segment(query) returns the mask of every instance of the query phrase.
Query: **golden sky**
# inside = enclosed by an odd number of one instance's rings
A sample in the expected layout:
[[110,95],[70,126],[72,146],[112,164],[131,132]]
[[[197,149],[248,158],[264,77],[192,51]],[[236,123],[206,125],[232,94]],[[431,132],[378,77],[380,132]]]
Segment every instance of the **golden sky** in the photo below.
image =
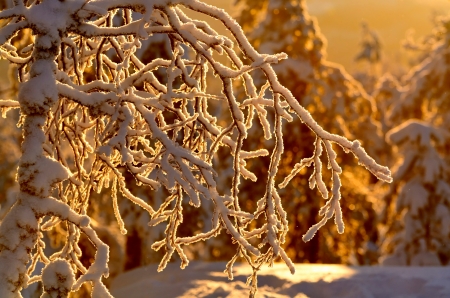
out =
[[359,50],[358,46],[361,38],[361,22],[365,21],[378,35],[382,43],[385,62],[391,64],[395,62],[405,62],[405,53],[401,49],[400,43],[409,29],[414,29],[416,38],[430,33],[433,27],[431,22],[433,14],[445,14],[450,12],[450,0],[444,0],[320,0],[307,0],[307,4],[310,14],[317,17],[321,29],[328,41],[328,56],[329,60],[343,64],[350,71],[357,66],[353,59]]
[[[350,71],[362,66],[354,62],[354,58],[360,50],[359,45],[361,38],[361,22],[365,21],[378,35],[382,43],[385,64],[391,65],[398,61],[405,63],[405,54],[401,49],[400,43],[409,29],[414,28],[416,38],[431,32],[432,26],[431,20],[433,13],[442,14],[450,13],[450,0],[306,0],[309,13],[317,18],[322,32],[328,41],[328,60],[342,64]],[[235,16],[238,12],[233,4],[235,0],[203,0],[206,2],[223,8]]]

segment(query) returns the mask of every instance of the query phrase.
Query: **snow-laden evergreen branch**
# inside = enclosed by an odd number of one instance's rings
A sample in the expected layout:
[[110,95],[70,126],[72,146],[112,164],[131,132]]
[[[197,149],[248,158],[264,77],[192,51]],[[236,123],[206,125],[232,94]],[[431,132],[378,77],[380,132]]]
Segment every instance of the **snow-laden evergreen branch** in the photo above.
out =
[[[117,191],[125,198],[145,209],[151,217],[150,226],[167,222],[165,237],[152,246],[166,251],[158,269],[162,271],[175,252],[181,257],[183,269],[189,261],[183,250],[184,245],[206,240],[225,230],[237,246],[236,256],[227,264],[229,278],[233,264],[240,255],[253,267],[254,273],[249,279],[253,295],[256,290],[256,273],[263,264],[272,263],[278,256],[294,271],[292,263],[282,247],[289,227],[275,181],[283,151],[282,121],[298,117],[316,136],[314,155],[296,166],[289,179],[303,166],[314,166],[315,171],[310,180],[311,187],[317,186],[323,197],[328,199],[328,189],[322,177],[321,154],[325,152],[332,175],[331,197],[321,212],[325,218],[307,233],[305,240],[310,239],[318,228],[334,214],[339,232],[344,232],[340,207],[340,173],[332,143],[339,145],[347,152],[352,152],[359,162],[381,180],[390,181],[390,170],[377,164],[358,143],[325,131],[297,101],[289,90],[280,84],[272,66],[287,57],[285,53],[270,55],[260,54],[251,46],[239,25],[224,11],[196,0],[174,1],[165,0],[79,1],[42,0],[29,3],[16,0],[14,7],[0,13],[0,18],[9,20],[0,31],[1,55],[21,67],[18,103],[0,100],[0,108],[5,109],[20,107],[24,140],[18,174],[20,193],[17,201],[0,225],[0,297],[20,297],[19,291],[30,281],[42,280],[46,292],[64,296],[90,281],[93,285],[92,297],[110,297],[101,279],[108,274],[108,247],[100,241],[89,222],[88,212],[90,193],[111,187],[112,206],[122,233],[127,231],[120,214]],[[267,150],[244,151],[243,146],[256,113],[264,129],[266,138],[275,140],[269,171],[265,194],[252,214],[241,209],[239,198],[240,177],[256,181],[257,177],[246,168],[246,160],[270,154]],[[186,197],[195,208],[209,199],[214,205],[211,230],[189,237],[177,237],[177,230],[183,222],[183,202]],[[156,59],[145,65],[137,56],[136,51],[150,34],[165,34],[171,40],[172,56],[169,60]],[[217,149],[222,146],[229,146],[233,159],[233,177],[230,196],[218,192],[214,165]],[[169,195],[162,205],[153,207],[129,190],[123,171],[128,171],[137,183],[151,189],[165,188]],[[67,225],[68,236],[63,249],[49,258],[43,252],[42,231],[63,223]],[[222,22],[234,40],[219,35],[205,23],[190,19],[180,8],[202,13]],[[87,269],[81,264],[78,243],[81,232],[88,237],[97,250],[95,261]],[[228,122],[224,123],[211,115],[207,105],[212,100],[224,101],[229,109]],[[19,50],[11,44],[11,38],[24,28],[32,29],[34,41]],[[220,95],[208,93],[205,79],[210,68],[223,89]],[[262,70],[267,79],[259,93],[249,73],[257,69]],[[232,86],[236,80],[243,80],[246,88],[246,98],[239,101]],[[26,264],[35,264],[39,260],[47,265],[40,276],[31,276]],[[251,221],[263,215],[266,219],[262,227],[251,229]],[[274,126],[269,125],[266,109],[273,109],[275,116]],[[166,71],[166,80],[161,80],[154,74],[158,68]],[[53,283],[56,274],[65,275],[67,283]],[[224,56],[232,64],[224,64],[215,59],[215,53]],[[249,239],[263,237],[259,246]],[[141,14],[137,20],[133,20],[132,10]],[[234,42],[247,60],[241,59]]]

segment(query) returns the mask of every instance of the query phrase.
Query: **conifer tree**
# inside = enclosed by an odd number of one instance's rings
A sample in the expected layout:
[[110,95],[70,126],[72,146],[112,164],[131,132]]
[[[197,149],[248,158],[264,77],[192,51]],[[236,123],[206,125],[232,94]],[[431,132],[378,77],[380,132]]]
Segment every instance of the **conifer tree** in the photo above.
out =
[[[395,155],[400,157],[394,175],[394,182],[385,196],[386,205],[382,215],[385,228],[381,241],[384,255],[380,262],[387,265],[428,265],[447,264],[450,257],[448,246],[450,235],[448,230],[450,206],[448,199],[450,194],[447,182],[449,175],[449,159],[445,153],[448,149],[449,139],[449,90],[450,66],[449,35],[450,23],[449,18],[441,18],[438,27],[434,29],[435,36],[423,39],[426,45],[415,44],[417,48],[428,49],[421,62],[412,68],[408,74],[403,77],[400,83],[391,85],[390,97],[386,96],[390,102],[385,125],[391,129],[386,136],[388,142],[398,147],[398,151],[391,156],[389,160],[396,160]],[[381,86],[375,97],[389,94],[382,92]],[[412,41],[408,40],[409,47],[413,47]],[[429,46],[430,41],[433,45]]]
[[398,166],[394,175],[394,182],[386,197],[389,203],[395,196],[395,207],[388,211],[390,215],[386,223],[387,229],[386,234],[387,238],[384,244],[385,251],[392,253],[380,259],[383,265],[401,265],[434,266],[441,264],[438,256],[439,250],[446,246],[450,235],[450,212],[448,199],[450,195],[450,186],[447,182],[448,177],[447,162],[440,153],[449,139],[448,131],[437,128],[418,120],[409,120],[388,132],[387,139],[393,145],[399,146],[404,159]]
[[[282,51],[288,54],[288,59],[274,66],[280,80],[285,86],[289,87],[298,102],[306,107],[320,124],[328,130],[352,138],[359,138],[373,156],[379,156],[383,143],[379,126],[373,118],[377,110],[373,100],[358,83],[339,65],[326,60],[326,42],[315,19],[308,14],[305,1],[271,0],[261,1],[239,0],[242,12],[238,20],[248,32],[249,38],[262,53],[271,54]],[[350,255],[356,256],[357,262],[363,264],[376,262],[373,252],[377,238],[377,217],[363,185],[369,185],[370,177],[358,172],[357,166],[352,159],[343,158],[341,165],[349,169],[348,173],[359,173],[358,178],[350,174],[344,177],[346,181],[342,190],[343,196],[348,203],[342,212],[347,223],[352,226],[352,231],[345,235],[346,241],[341,243],[334,234],[324,230],[311,243],[303,244],[299,236],[315,219],[322,202],[316,201],[317,192],[310,189],[306,179],[312,172],[303,170],[302,178],[294,179],[291,185],[283,190],[283,194],[292,198],[286,207],[290,216],[289,221],[294,232],[287,239],[290,255],[296,261],[320,262],[329,263],[356,262],[349,259]],[[299,139],[309,138],[310,142],[314,142],[314,136],[309,133],[309,129],[296,120],[285,126],[285,150],[290,158],[283,161],[281,169],[291,169],[297,160],[313,154],[312,148],[304,143],[298,143]],[[252,134],[255,144],[264,143],[261,131],[256,124]],[[269,162],[266,158],[263,166],[259,163],[254,163],[252,168],[261,173],[257,176],[263,176]],[[248,185],[247,192],[252,195],[256,192],[254,186]],[[365,222],[364,228],[359,229],[361,220]],[[257,80],[264,80],[263,76],[256,75]]]

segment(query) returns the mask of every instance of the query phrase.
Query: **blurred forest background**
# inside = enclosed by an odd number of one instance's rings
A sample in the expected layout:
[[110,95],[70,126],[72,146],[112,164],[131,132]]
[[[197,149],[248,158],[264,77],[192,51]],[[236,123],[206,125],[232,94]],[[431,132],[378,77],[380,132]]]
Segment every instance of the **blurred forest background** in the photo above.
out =
[[[205,2],[221,7],[237,18],[252,43],[263,53],[286,52],[290,57],[275,67],[282,83],[290,89],[298,100],[326,130],[360,140],[368,152],[380,163],[392,168],[395,182],[391,185],[380,184],[369,173],[358,166],[352,156],[342,154],[339,162],[344,168],[342,194],[342,203],[346,232],[340,236],[330,222],[307,244],[301,240],[302,235],[319,220],[318,210],[324,203],[319,193],[310,189],[307,181],[312,169],[305,169],[285,187],[283,195],[290,227],[285,246],[288,254],[294,262],[333,263],[360,265],[448,265],[450,257],[450,156],[447,152],[450,145],[450,19],[446,16],[450,11],[450,2],[443,0],[369,0],[365,1],[343,0],[206,0]],[[120,209],[129,234],[121,235],[109,199],[111,192],[107,189],[99,193],[90,210],[98,235],[111,246],[111,275],[159,261],[163,253],[152,251],[151,245],[162,237],[163,229],[148,226],[148,214],[127,200],[120,200]],[[20,130],[15,126],[20,116],[17,112],[14,117],[0,120],[0,219],[14,202],[17,185],[14,178],[20,151]],[[285,149],[287,158],[282,161],[282,172],[287,176],[298,161],[312,154],[310,145],[314,140],[308,129],[295,121],[285,125]],[[220,236],[191,246],[189,258],[207,261],[227,260],[235,254],[235,244]],[[0,63],[1,98],[13,100],[18,92],[17,69],[2,59]],[[179,230],[180,235],[188,235],[206,229],[211,224],[204,220],[211,207],[204,203],[200,209],[189,207],[189,216],[184,216],[185,230]],[[145,42],[139,53],[146,62],[158,57],[169,58],[170,43],[156,34]],[[265,193],[259,184],[244,180],[241,189],[242,207],[253,212],[257,200]],[[267,146],[261,126],[256,121],[244,145],[251,149]],[[167,194],[134,186],[134,194],[151,203],[162,202]],[[57,249],[63,242],[66,231],[60,228],[48,231],[47,250]],[[265,179],[270,158],[257,158],[248,165],[259,179]],[[229,152],[218,151],[223,156],[219,178],[226,182],[232,179],[228,170],[230,166]],[[93,256],[87,242],[83,260],[88,263]],[[220,110],[228,108],[218,103],[213,114],[220,119]],[[242,86],[236,85],[236,93],[242,92]],[[130,185],[134,184],[133,178],[128,176]],[[212,24],[220,32],[220,24]],[[220,93],[211,85],[212,92]]]

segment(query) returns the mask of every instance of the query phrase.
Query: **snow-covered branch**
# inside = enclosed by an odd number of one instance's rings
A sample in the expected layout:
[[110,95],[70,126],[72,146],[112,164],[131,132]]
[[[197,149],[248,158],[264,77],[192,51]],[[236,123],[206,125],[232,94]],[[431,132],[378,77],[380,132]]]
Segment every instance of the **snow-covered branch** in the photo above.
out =
[[[331,174],[331,197],[320,213],[325,218],[304,236],[307,241],[333,214],[340,233],[344,228],[340,206],[340,169],[332,142],[353,154],[361,164],[381,180],[391,181],[389,170],[375,162],[357,142],[325,131],[298,102],[289,90],[280,84],[272,66],[287,58],[286,54],[260,54],[251,46],[239,25],[225,12],[197,0],[175,1],[163,0],[89,1],[71,1],[45,0],[25,7],[18,3],[11,10],[0,13],[0,19],[21,15],[22,21],[10,21],[0,31],[0,42],[5,48],[4,57],[21,66],[23,73],[18,102],[0,100],[0,108],[5,109],[21,107],[24,139],[18,177],[21,191],[18,202],[1,224],[0,267],[1,284],[0,297],[14,297],[30,280],[26,265],[39,259],[47,265],[41,276],[30,277],[32,281],[43,280],[44,290],[50,294],[55,274],[65,275],[70,283],[57,285],[60,296],[76,290],[85,282],[93,283],[92,297],[108,297],[109,293],[102,282],[102,276],[107,276],[108,247],[100,241],[89,223],[88,211],[91,193],[111,188],[111,204],[121,232],[128,232],[121,217],[118,200],[127,199],[145,209],[151,218],[150,226],[166,223],[165,238],[152,245],[155,250],[166,250],[158,270],[164,269],[174,252],[180,254],[183,269],[189,263],[182,246],[209,239],[225,229],[236,245],[237,254],[226,267],[229,272],[237,256],[241,256],[255,269],[251,281],[256,292],[256,272],[265,263],[272,263],[279,256],[294,271],[292,263],[283,248],[288,227],[287,216],[275,182],[283,155],[283,123],[298,117],[316,136],[314,156],[300,161],[282,187],[304,166],[314,166],[314,173],[310,179],[310,187],[317,187],[324,198],[328,198],[328,188],[323,180],[321,155],[325,152]],[[258,177],[246,168],[248,159],[269,155],[271,159],[268,178],[264,197],[260,199],[255,211],[245,211],[240,205],[240,182],[242,178],[256,181]],[[179,237],[176,232],[183,222],[184,200],[187,196],[191,205],[199,208],[206,200],[214,205],[211,230],[188,237]],[[142,61],[136,53],[150,34],[162,34],[171,41],[171,58]],[[233,161],[231,195],[220,194],[217,187],[217,149],[229,146]],[[63,223],[67,225],[68,237],[62,250],[49,258],[44,255],[41,230],[47,230]],[[271,153],[267,149],[243,150],[253,118],[257,116],[263,127],[265,139],[274,139],[275,146]],[[124,175],[125,170],[133,177],[136,183],[152,190],[163,188],[169,195],[161,206],[153,206],[132,192]],[[180,8],[192,10],[222,22],[233,39],[219,35],[204,22],[189,19]],[[87,236],[97,251],[95,261],[87,269],[81,264],[78,243],[81,232]],[[6,45],[15,33],[24,28],[30,28],[35,36],[31,43],[19,49]],[[222,89],[220,94],[212,94],[205,83],[210,69]],[[227,115],[212,116],[209,104],[213,100],[228,106]],[[261,69],[267,79],[259,91],[249,73]],[[236,81],[243,81],[246,88],[244,98],[239,97],[234,88]],[[264,214],[263,227],[255,228],[250,223]],[[276,121],[271,126],[267,110],[273,111]],[[250,238],[261,237],[263,242],[256,246]],[[230,64],[217,61],[216,54],[222,55]],[[10,271],[9,262],[14,262],[19,273]],[[17,57],[32,50],[30,59]],[[131,11],[140,12],[138,20],[133,20]],[[158,70],[164,70],[165,79],[157,75]],[[52,217],[47,223],[41,223],[46,216]],[[78,281],[71,280],[79,273]]]

